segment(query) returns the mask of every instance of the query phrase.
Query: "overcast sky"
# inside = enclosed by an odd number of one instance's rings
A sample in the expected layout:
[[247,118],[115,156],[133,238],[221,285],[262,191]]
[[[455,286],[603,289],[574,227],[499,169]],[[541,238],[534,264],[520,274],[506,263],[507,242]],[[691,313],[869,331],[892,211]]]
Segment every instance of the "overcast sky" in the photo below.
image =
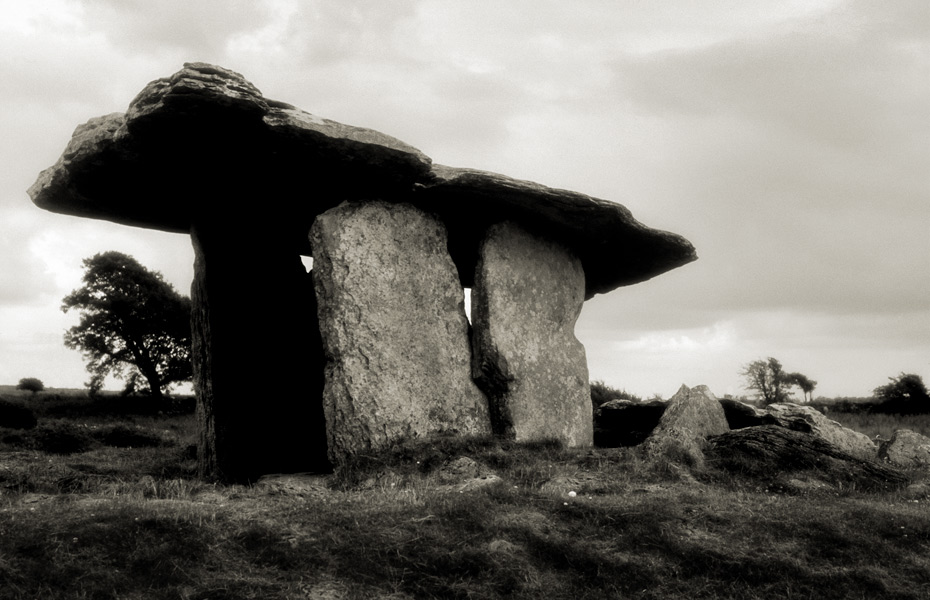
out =
[[865,396],[899,372],[918,373],[930,384],[930,1],[628,1],[276,0],[258,1],[0,0],[0,385],[32,375],[55,387],[80,387],[88,378],[81,355],[62,346],[62,333],[79,318],[60,311],[61,298],[80,285],[81,259],[109,249],[129,253],[189,295],[193,255],[188,237],[42,212],[25,193],[40,171],[56,162],[76,126],[95,116],[123,110],[148,81],[174,73],[187,61],[208,61],[240,72],[266,95],[324,117],[381,131],[416,146],[439,163],[485,169],[622,203],[644,224],[684,235],[697,247],[699,261],[640,284],[589,300],[575,330],[587,349],[591,377],[641,395],[669,397],[682,384],[707,384],[717,395],[746,393],[739,371],[750,361],[769,356],[819,382],[815,396]]

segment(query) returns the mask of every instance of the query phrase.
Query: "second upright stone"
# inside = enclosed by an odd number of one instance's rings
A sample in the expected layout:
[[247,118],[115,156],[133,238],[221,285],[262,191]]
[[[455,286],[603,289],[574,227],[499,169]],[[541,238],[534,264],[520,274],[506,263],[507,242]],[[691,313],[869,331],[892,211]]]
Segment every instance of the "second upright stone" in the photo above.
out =
[[506,222],[492,226],[481,246],[472,297],[472,316],[474,328],[475,376],[488,397],[494,431],[520,441],[555,439],[570,447],[588,446],[593,443],[593,422],[585,350],[574,334],[574,327],[584,301],[585,277],[581,262],[565,248],[535,235],[512,223]]

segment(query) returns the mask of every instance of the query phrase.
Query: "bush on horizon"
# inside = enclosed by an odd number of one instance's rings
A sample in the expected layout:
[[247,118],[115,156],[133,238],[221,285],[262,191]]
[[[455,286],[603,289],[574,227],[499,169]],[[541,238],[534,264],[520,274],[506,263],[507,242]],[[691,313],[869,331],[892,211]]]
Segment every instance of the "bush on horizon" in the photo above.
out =
[[40,379],[32,377],[29,377],[20,379],[16,387],[19,390],[30,391],[34,394],[43,391],[45,388],[44,384]]
[[878,404],[872,407],[873,412],[905,415],[912,414],[923,414],[930,413],[930,394],[920,375],[902,373],[896,377],[889,377],[890,383],[875,388],[874,393]]

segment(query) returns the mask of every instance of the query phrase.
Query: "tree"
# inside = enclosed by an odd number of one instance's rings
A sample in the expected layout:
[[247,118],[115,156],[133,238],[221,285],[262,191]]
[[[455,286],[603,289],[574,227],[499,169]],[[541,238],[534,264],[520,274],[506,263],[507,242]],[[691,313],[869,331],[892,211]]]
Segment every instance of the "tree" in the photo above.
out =
[[816,382],[799,373],[786,373],[781,364],[777,359],[770,357],[764,360],[757,360],[745,366],[741,374],[745,377],[747,389],[756,390],[760,395],[764,405],[782,402],[789,400],[789,388],[796,385],[801,389],[806,398],[808,394],[812,395]]
[[799,373],[790,373],[785,376],[786,385],[791,386],[797,386],[801,389],[804,400],[812,401],[814,397],[812,393],[816,386],[817,382],[808,378],[804,375]]
[[65,333],[65,346],[81,351],[88,362],[87,369],[92,376],[88,385],[92,391],[99,390],[105,377],[111,375],[128,380],[127,387],[135,388],[135,380],[141,376],[147,382],[151,394],[157,397],[173,383],[190,380],[192,376],[191,350],[190,299],[181,295],[156,272],[149,271],[132,257],[115,251],[98,254],[83,261],[85,272],[82,280],[84,285],[64,298],[62,308],[66,312],[74,308],[82,312],[80,322]]
[[777,359],[770,357],[764,360],[756,360],[745,366],[742,374],[745,378],[747,389],[756,390],[760,395],[764,405],[782,402],[788,399],[786,375],[781,364]]
[[889,377],[890,383],[873,389],[875,397],[881,401],[881,412],[912,414],[930,412],[930,395],[921,377],[915,374],[906,374],[902,372],[898,377]]
[[45,389],[44,383],[40,379],[32,377],[29,377],[20,379],[16,387],[17,390],[31,391],[35,395],[36,393]]

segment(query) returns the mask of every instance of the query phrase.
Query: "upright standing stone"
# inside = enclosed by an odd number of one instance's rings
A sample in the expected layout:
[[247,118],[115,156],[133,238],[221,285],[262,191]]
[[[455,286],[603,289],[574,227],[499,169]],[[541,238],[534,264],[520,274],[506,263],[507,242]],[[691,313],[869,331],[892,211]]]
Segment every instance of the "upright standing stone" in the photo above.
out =
[[698,468],[704,467],[704,456],[703,451],[708,437],[725,433],[730,430],[725,413],[720,403],[706,385],[700,385],[692,388],[682,385],[678,391],[671,399],[657,426],[641,446],[644,455],[650,458],[664,458]]
[[281,227],[270,227],[252,214],[237,218],[230,214],[222,225],[198,221],[191,230],[195,256],[195,271],[192,289],[193,369],[198,402],[200,468],[202,477],[237,482],[256,481],[262,474],[328,470],[324,417],[321,400],[323,384],[323,361],[311,279],[292,244],[293,236],[284,235]]
[[571,253],[559,245],[531,234],[515,224],[507,222],[491,226],[481,246],[472,294],[472,316],[474,327],[475,378],[488,396],[495,432],[520,440],[556,439],[572,447],[592,445],[593,421],[585,350],[573,333],[585,296],[585,277],[581,262]]
[[310,232],[322,341],[327,362],[324,400],[330,456],[336,463],[353,454],[384,448],[397,441],[448,431],[466,435],[491,433],[486,399],[470,377],[471,358],[463,290],[447,248],[446,230],[440,221],[409,205],[375,202],[343,204],[318,216]]

